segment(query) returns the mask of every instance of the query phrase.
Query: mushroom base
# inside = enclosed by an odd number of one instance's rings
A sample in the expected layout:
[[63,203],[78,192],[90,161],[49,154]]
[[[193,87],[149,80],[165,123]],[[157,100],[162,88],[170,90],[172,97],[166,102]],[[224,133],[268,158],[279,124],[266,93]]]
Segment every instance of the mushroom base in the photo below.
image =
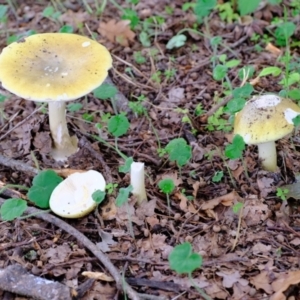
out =
[[66,119],[66,113],[65,102],[58,101],[56,102],[49,102],[49,117],[50,129],[54,144],[54,148],[53,148],[51,153],[53,158],[57,161],[65,161],[71,155],[78,151],[78,140],[76,136],[70,137],[67,126]]
[[78,145],[77,147],[78,141],[78,140],[76,136],[72,136],[71,138],[69,135],[68,145],[66,145],[56,144],[54,140],[55,147],[51,149],[51,156],[57,161],[66,161],[68,157],[74,154],[78,151]]
[[270,141],[272,142],[262,143],[258,144],[258,151],[259,157],[262,161],[262,165],[263,169],[271,172],[275,172],[277,168],[277,162],[276,145],[274,141]]

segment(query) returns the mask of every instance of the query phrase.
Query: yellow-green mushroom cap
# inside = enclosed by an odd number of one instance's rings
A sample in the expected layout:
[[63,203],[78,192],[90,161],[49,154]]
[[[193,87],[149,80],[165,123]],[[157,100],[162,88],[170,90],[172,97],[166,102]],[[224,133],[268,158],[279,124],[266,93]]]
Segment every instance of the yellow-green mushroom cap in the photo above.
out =
[[79,218],[84,216],[94,210],[97,204],[92,198],[93,193],[98,190],[104,191],[106,184],[102,174],[98,172],[93,170],[88,171],[83,173],[74,173],[69,176],[56,187],[52,193],[50,199],[50,207],[53,212],[58,215],[62,217],[69,218]]
[[300,107],[289,99],[280,97],[272,94],[257,96],[248,101],[242,110],[235,115],[234,130],[234,134],[238,134],[242,136],[246,144],[256,144],[263,143],[280,139],[292,132],[294,128],[293,119],[300,114]]
[[63,101],[74,100],[83,96],[90,92],[97,87],[105,80],[112,65],[112,59],[108,50],[103,46],[97,42],[86,37],[74,34],[62,33],[44,33],[42,34],[37,34],[27,37],[4,48],[0,56],[0,80],[4,88],[22,98],[35,101]]
[[282,138],[292,132],[294,128],[293,119],[300,114],[300,107],[290,100],[286,98],[282,98],[276,95],[268,94],[254,97],[248,101],[242,110],[235,115],[234,130],[234,134],[238,134],[243,137],[245,143],[250,144],[258,145],[258,155],[262,162],[263,169],[274,172],[277,168],[277,158],[275,141]]

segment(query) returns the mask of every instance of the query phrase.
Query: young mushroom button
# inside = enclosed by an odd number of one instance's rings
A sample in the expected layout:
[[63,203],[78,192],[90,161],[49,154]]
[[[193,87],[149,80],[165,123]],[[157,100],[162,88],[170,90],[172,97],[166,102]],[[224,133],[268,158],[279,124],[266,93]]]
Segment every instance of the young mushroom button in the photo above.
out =
[[258,153],[259,157],[262,161],[262,168],[268,171],[275,171],[277,168],[277,158],[275,141],[280,139],[292,132],[294,128],[293,119],[300,114],[300,107],[290,100],[276,95],[268,94],[254,97],[248,101],[242,110],[236,114],[234,125],[234,134],[238,134],[241,135],[246,143],[258,146]]
[[0,55],[0,80],[4,88],[18,96],[28,100],[45,102],[49,102],[49,117],[50,129],[54,144],[52,155],[56,160],[65,160],[69,156],[77,151],[77,141],[76,137],[70,137],[67,127],[65,111],[65,101],[75,100],[87,94],[102,84],[107,76],[108,72],[112,65],[112,59],[108,50],[100,44],[86,37],[74,34],[60,33],[45,33],[30,36],[17,42],[11,44],[3,49]]

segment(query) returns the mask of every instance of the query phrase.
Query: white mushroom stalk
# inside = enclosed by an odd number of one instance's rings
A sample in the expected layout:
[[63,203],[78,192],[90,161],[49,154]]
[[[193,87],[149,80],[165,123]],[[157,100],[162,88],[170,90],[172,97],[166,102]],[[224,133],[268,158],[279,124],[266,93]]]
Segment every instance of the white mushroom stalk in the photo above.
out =
[[133,162],[131,165],[130,175],[131,185],[133,187],[132,194],[136,196],[139,204],[143,201],[146,200],[147,202],[147,196],[145,186],[145,184],[144,163],[138,162]]
[[268,171],[272,172],[276,171],[277,167],[277,158],[276,145],[274,141],[269,141],[271,142],[262,143],[258,144],[258,153],[259,157],[262,161],[262,165],[263,169]]
[[48,106],[49,108],[49,120],[50,130],[53,140],[54,144],[54,148],[52,150],[52,156],[55,160],[59,161],[63,161],[67,159],[71,155],[77,152],[78,149],[77,144],[77,140],[76,136],[70,137],[69,132],[67,127],[66,116],[66,107],[65,102],[59,101],[57,102],[49,102]]

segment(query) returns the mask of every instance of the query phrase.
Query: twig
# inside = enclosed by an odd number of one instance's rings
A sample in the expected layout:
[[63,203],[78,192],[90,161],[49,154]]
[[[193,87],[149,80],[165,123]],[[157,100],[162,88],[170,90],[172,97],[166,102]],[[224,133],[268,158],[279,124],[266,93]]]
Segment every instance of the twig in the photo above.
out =
[[[140,298],[137,294],[124,280],[119,274],[119,270],[115,267],[107,256],[92,242],[84,235],[76,229],[68,224],[62,220],[50,214],[46,213],[42,210],[32,207],[28,207],[25,212],[26,214],[31,215],[35,215],[35,217],[41,219],[54,225],[65,231],[74,237],[95,255],[99,260],[107,269],[110,273],[116,282],[117,288],[121,291],[123,291],[127,293],[130,299],[135,300],[140,300]],[[5,200],[0,198],[0,205],[2,205]]]
[[205,114],[205,118],[207,119],[208,117],[213,115],[219,108],[226,105],[233,97],[234,96],[230,95],[226,97],[220,102],[214,106]]
[[43,108],[44,108],[45,105],[43,105],[37,108],[30,114],[16,125],[0,137],[0,141],[2,140],[13,131],[18,127],[20,126],[29,120],[32,116]]
[[8,267],[4,269],[0,269],[0,289],[21,295],[40,300],[71,300],[72,298],[71,294],[72,290],[68,287],[58,282],[51,281],[44,278],[32,275],[27,272],[21,265],[15,264]]
[[35,237],[28,240],[27,240],[19,242],[5,243],[1,244],[0,249],[0,251],[2,251],[9,248],[15,248],[29,244],[36,240],[36,238]]
[[24,163],[21,161],[6,157],[2,155],[0,155],[0,165],[3,165],[12,169],[18,170],[19,171],[28,172],[35,175],[38,174],[39,170],[35,168],[28,165],[29,164]]
[[[196,67],[195,67],[189,70],[189,73],[196,72],[200,70],[203,67],[211,63],[211,57],[209,57],[201,61]],[[245,41],[249,37],[246,35],[236,42],[231,44],[226,48],[221,51],[220,51],[219,55],[223,54],[229,50],[227,49],[229,48],[232,49],[238,46]]]

